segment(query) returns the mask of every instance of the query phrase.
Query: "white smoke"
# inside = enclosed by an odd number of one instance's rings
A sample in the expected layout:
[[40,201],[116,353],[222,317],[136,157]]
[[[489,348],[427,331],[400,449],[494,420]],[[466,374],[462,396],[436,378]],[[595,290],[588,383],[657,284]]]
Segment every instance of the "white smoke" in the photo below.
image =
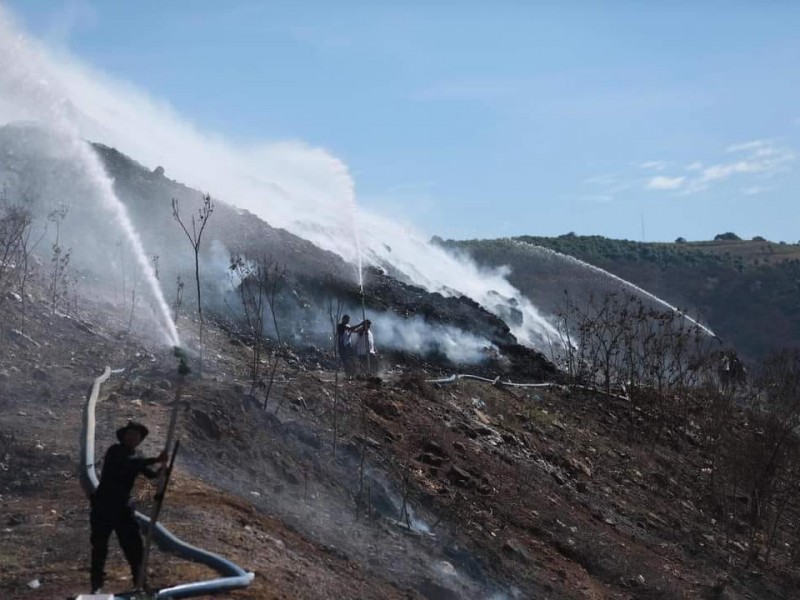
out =
[[[405,318],[391,312],[371,312],[369,316],[376,349],[380,353],[387,350],[400,350],[421,356],[442,355],[452,362],[458,364],[478,364],[493,358],[501,359],[500,349],[488,340],[454,326],[428,322],[420,316]],[[208,280],[212,281],[217,302],[227,304],[226,310],[240,311],[241,307],[237,289],[242,281],[231,273],[231,254],[220,241],[214,239],[202,261],[202,269],[209,275]],[[310,321],[296,306],[293,313],[281,314],[281,320],[303,323],[304,334],[310,334],[321,340],[327,338],[332,334],[328,322]],[[244,259],[244,274],[254,275],[258,267],[256,263]],[[265,324],[269,328],[270,318],[265,318]],[[352,314],[357,315],[358,310],[351,310]],[[281,310],[286,311],[285,305]],[[218,309],[223,310],[221,304]]]
[[474,335],[454,326],[431,324],[418,316],[406,319],[391,313],[370,314],[371,328],[375,341],[376,349],[380,352],[382,348],[402,350],[423,356],[435,353],[446,356],[452,363],[474,364],[482,362],[493,356],[499,357],[498,348],[485,339]]
[[[57,52],[22,32],[5,9],[0,11],[0,124],[22,119],[46,121],[53,105],[36,97],[44,93],[59,98],[58,109],[82,137],[112,145],[150,167],[165,166],[167,176],[207,191],[227,202],[250,211],[277,227],[282,227],[355,264],[362,262],[356,240],[360,236],[364,264],[390,265],[417,285],[447,295],[466,295],[507,321],[512,331],[522,343],[545,348],[547,337],[558,338],[553,328],[532,303],[510,284],[501,270],[481,270],[468,258],[456,255],[429,242],[426,235],[364,210],[355,214],[355,186],[345,164],[325,150],[294,141],[236,145],[219,136],[201,131],[165,104],[126,83],[103,75],[63,52]],[[38,83],[38,91],[18,86],[21,75]]]

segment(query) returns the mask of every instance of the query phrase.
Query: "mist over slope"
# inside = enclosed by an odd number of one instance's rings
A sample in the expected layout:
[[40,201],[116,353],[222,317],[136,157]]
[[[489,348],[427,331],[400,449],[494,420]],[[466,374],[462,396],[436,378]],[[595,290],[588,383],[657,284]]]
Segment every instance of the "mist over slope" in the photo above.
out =
[[[330,348],[332,334],[331,309],[337,306],[358,321],[362,310],[360,290],[353,277],[353,264],[285,230],[273,227],[246,210],[235,208],[221,200],[214,200],[214,209],[200,251],[204,312],[219,319],[236,321],[242,317],[241,303],[230,269],[232,256],[240,255],[250,260],[269,260],[286,271],[285,283],[278,292],[276,313],[283,339],[295,345],[310,344]],[[0,181],[6,201],[21,202],[33,210],[46,241],[39,248],[45,259],[57,232],[60,244],[71,252],[71,262],[85,288],[105,287],[110,300],[124,307],[135,287],[139,296],[147,292],[141,287],[142,275],[123,236],[99,202],[92,184],[63,149],[60,140],[38,126],[14,125],[0,128]],[[550,368],[537,352],[520,347],[504,321],[464,296],[437,294],[399,280],[378,268],[367,268],[364,274],[367,315],[373,320],[379,350],[399,350],[425,357],[442,357],[456,363],[484,363],[503,356],[503,367],[531,374]],[[115,193],[126,207],[171,304],[175,300],[177,277],[185,283],[193,282],[193,251],[172,214],[172,199],[176,200],[183,216],[187,219],[201,207],[203,194],[169,178],[162,169],[149,170],[114,149],[97,144],[93,148],[113,181]],[[184,306],[192,307],[196,296],[193,285],[184,285]],[[267,319],[267,335],[276,336],[271,319]],[[65,217],[56,223],[51,215],[64,210]],[[147,302],[139,310],[148,311]]]
[[519,342],[544,349],[555,331],[531,300],[510,284],[503,270],[480,268],[467,258],[431,244],[427,235],[356,206],[355,183],[344,163],[326,150],[294,141],[234,143],[213,133],[201,131],[162,102],[131,86],[97,72],[62,53],[57,53],[20,30],[7,12],[0,8],[0,52],[6,59],[0,65],[0,124],[29,119],[68,134],[114,146],[152,169],[162,165],[171,177],[212,194],[341,257],[353,265],[353,280],[357,280],[357,265],[375,265],[388,270],[397,278],[447,296],[466,295],[506,321]]

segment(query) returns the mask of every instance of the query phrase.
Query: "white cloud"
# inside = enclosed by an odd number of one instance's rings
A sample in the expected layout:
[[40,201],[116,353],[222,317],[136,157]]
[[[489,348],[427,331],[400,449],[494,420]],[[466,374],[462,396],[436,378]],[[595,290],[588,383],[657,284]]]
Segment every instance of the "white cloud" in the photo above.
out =
[[641,169],[649,170],[662,171],[669,166],[668,162],[661,160],[650,161],[644,162],[638,165]]
[[[778,145],[769,140],[754,140],[725,147],[725,154],[737,154],[737,160],[708,165],[696,160],[685,167],[689,174],[681,188],[682,195],[691,194],[706,190],[709,186],[721,183],[736,177],[741,178],[751,177],[760,180],[771,178],[790,170],[790,165],[798,156],[792,149]],[[742,193],[753,195],[768,190],[763,186],[752,184],[742,187]]]
[[687,178],[682,176],[674,177],[660,176],[656,176],[649,179],[646,185],[646,189],[663,191],[670,190],[676,190],[681,188]]
[[700,176],[702,180],[708,182],[725,180],[734,175],[751,174],[758,174],[764,177],[771,177],[788,169],[788,164],[796,159],[796,153],[790,149],[775,146],[761,140],[729,147],[726,152],[746,153],[745,157],[735,162],[718,164],[703,169]]
[[725,149],[725,152],[730,153],[753,151],[761,148],[768,147],[770,143],[768,140],[753,140],[746,142],[740,143],[729,146]]
[[703,181],[714,181],[726,179],[735,174],[762,172],[765,168],[764,164],[753,161],[739,161],[735,163],[721,164],[709,167],[702,170],[701,177]]
[[726,146],[720,153],[724,158],[718,162],[696,160],[682,164],[660,160],[628,163],[630,167],[649,172],[645,177],[640,174],[626,178],[624,174],[605,174],[586,179],[585,183],[594,186],[599,194],[610,195],[622,190],[631,188],[674,193],[680,196],[687,196],[708,190],[712,187],[730,181],[738,181],[740,193],[753,196],[775,189],[765,186],[764,182],[790,170],[798,155],[794,150],[774,140],[766,139],[756,139]]

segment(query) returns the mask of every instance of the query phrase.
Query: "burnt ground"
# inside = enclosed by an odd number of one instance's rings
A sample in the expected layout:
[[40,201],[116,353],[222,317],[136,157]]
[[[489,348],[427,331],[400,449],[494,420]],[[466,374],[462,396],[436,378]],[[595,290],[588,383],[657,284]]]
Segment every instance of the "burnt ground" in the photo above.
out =
[[[336,382],[332,357],[319,349],[284,350],[267,410],[263,410],[263,390],[249,396],[247,345],[214,327],[208,332],[203,375],[189,379],[180,416],[181,454],[162,520],[185,540],[226,556],[257,574],[252,588],[221,597],[240,598],[792,598],[798,588],[797,568],[786,548],[779,548],[768,565],[748,561],[745,530],[724,531],[707,504],[704,456],[691,430],[644,443],[629,435],[631,418],[638,427],[647,415],[636,415],[622,402],[564,388],[507,390],[474,381],[434,387],[423,380],[443,372],[419,361],[410,366],[400,357],[385,360],[382,379]],[[106,364],[126,370],[104,385],[98,410],[98,453],[111,442],[114,429],[131,417],[149,423],[152,433],[142,450],[153,455],[163,440],[175,383],[175,359],[159,344],[126,335],[127,322],[86,301],[67,316],[49,313],[36,301],[30,307],[24,335],[12,300],[3,318],[0,357],[0,588],[1,598],[64,598],[86,590],[88,563],[88,509],[77,478],[81,415],[89,385]],[[151,582],[158,587],[214,576],[207,570],[155,552]],[[127,588],[127,568],[112,542],[109,588],[118,592]],[[183,318],[181,335],[191,343],[197,325]],[[144,508],[153,491],[144,482],[138,492]]]

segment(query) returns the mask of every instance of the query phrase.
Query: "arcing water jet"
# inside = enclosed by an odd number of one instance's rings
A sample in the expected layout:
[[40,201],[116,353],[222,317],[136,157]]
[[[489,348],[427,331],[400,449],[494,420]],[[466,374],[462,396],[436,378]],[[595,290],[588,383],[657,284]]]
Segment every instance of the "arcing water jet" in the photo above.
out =
[[[370,264],[385,267],[404,281],[447,296],[467,296],[506,321],[519,342],[546,350],[548,337],[557,339],[555,329],[532,302],[510,284],[503,270],[479,269],[473,261],[430,243],[429,236],[396,221],[359,209],[355,253],[350,236],[355,220],[348,218],[354,207],[353,181],[344,163],[324,150],[293,142],[261,143],[235,146],[219,136],[204,134],[161,103],[126,84],[120,85],[69,58],[49,54],[42,44],[35,44],[35,59],[4,51],[2,70],[14,69],[7,63],[15,63],[24,74],[34,73],[36,78],[59,86],[58,98],[66,98],[70,119],[82,137],[112,145],[150,166],[162,165],[177,179],[199,189],[214,189],[218,197],[254,213],[275,227],[283,228],[358,265],[359,286],[363,287],[363,265]],[[3,21],[3,12],[0,8],[0,46],[8,46],[5,40],[19,38],[19,31]],[[27,99],[17,94],[15,118],[24,118]],[[7,102],[4,89],[0,95],[0,120]],[[41,92],[35,89],[29,94],[34,97]]]
[[125,206],[115,194],[112,181],[107,174],[97,155],[87,142],[81,138],[74,110],[58,86],[50,81],[43,56],[23,35],[16,33],[10,24],[7,15],[0,8],[0,56],[4,57],[0,65],[0,107],[10,110],[17,118],[33,119],[53,134],[53,141],[72,155],[99,195],[103,208],[109,212],[132,249],[138,265],[156,302],[161,319],[161,326],[166,342],[172,346],[180,345],[179,336],[161,289],[138,234]]
[[159,283],[146,254],[140,238],[125,206],[114,193],[112,181],[105,172],[96,154],[86,142],[73,138],[69,141],[81,160],[90,178],[98,188],[105,207],[114,217],[116,223],[120,228],[133,250],[136,260],[155,299],[162,320],[161,325],[168,344],[174,347],[180,346],[180,341],[177,330]]
[[533,250],[542,254],[552,256],[564,261],[577,265],[607,277],[664,307],[676,313],[708,335],[715,339],[719,340],[718,336],[709,328],[703,325],[673,305],[652,293],[616,275],[601,268],[576,258],[539,245],[532,244],[519,240],[511,240],[516,244],[520,245]]

